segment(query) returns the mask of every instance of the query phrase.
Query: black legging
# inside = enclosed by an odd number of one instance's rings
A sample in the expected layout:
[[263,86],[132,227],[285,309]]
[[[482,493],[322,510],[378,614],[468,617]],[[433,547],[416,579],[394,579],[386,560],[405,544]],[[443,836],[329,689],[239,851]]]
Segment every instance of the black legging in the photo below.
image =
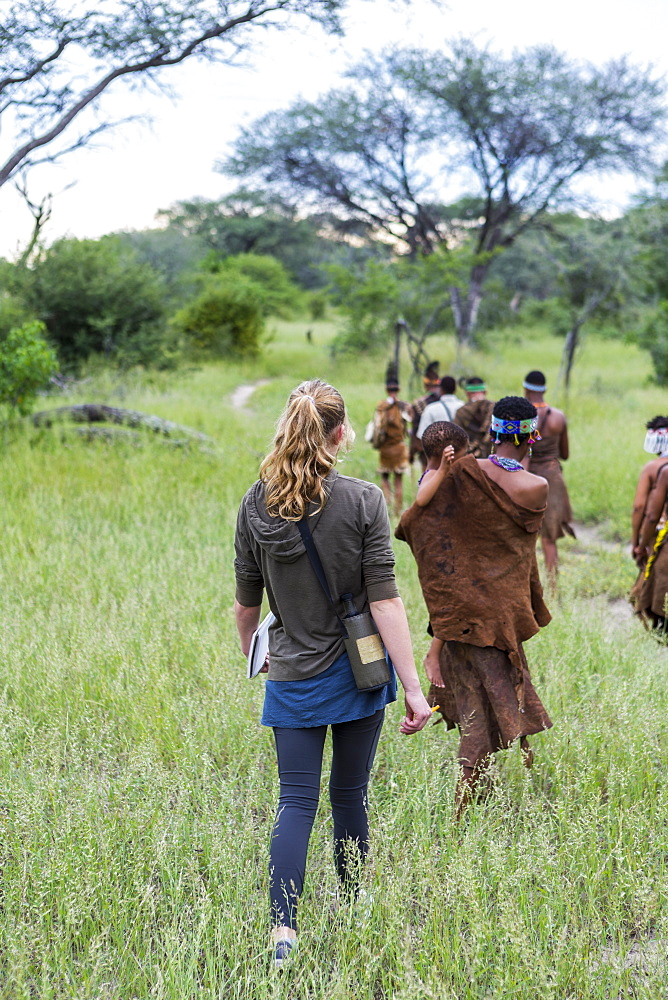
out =
[[[280,783],[280,794],[270,848],[270,894],[273,925],[296,928],[297,903],[303,887],[308,843],[318,804],[323,751],[327,726],[299,729],[274,727]],[[333,754],[329,788],[334,826],[334,851],[337,871],[342,884],[354,894],[357,887],[357,868],[368,852],[368,820],[365,795],[384,716],[384,708],[373,715],[359,720],[332,725]]]

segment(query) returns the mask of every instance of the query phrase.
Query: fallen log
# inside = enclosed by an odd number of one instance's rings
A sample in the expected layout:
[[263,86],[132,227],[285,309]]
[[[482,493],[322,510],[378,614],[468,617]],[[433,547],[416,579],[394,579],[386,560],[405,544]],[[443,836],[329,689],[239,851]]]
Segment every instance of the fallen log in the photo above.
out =
[[36,427],[50,427],[54,423],[70,419],[78,423],[108,423],[133,427],[142,427],[169,438],[175,434],[187,436],[203,442],[213,443],[212,439],[206,435],[191,428],[177,424],[170,420],[132,410],[124,409],[96,403],[82,404],[60,407],[35,413],[30,418]]

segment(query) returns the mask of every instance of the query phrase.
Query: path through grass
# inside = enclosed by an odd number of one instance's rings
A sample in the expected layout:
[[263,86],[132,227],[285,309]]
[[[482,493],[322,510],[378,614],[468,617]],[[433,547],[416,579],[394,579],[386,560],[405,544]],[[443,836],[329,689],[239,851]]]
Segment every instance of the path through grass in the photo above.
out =
[[[110,377],[85,388],[86,397],[115,401],[201,429],[220,444],[217,454],[169,449],[150,437],[142,444],[76,441],[66,430],[24,433],[5,450],[0,488],[2,603],[0,710],[0,997],[99,1000],[290,997],[301,1000],[516,1000],[531,994],[545,1000],[611,1000],[620,996],[657,1000],[668,995],[665,831],[668,817],[668,651],[653,645],[635,621],[611,631],[608,600],[622,597],[635,574],[623,550],[563,545],[562,594],[551,625],[527,645],[535,681],[556,726],[536,739],[537,765],[528,775],[514,750],[498,758],[493,795],[457,829],[452,818],[456,737],[439,724],[410,740],[398,735],[399,705],[388,713],[371,790],[373,857],[367,880],[376,905],[361,927],[345,909],[335,914],[330,822],[323,804],[312,839],[300,955],[284,978],[273,977],[268,966],[266,896],[267,840],[277,792],[271,734],[258,725],[263,681],[246,682],[232,623],[232,537],[238,501],[254,477],[287,391],[304,376],[320,373],[342,387],[359,432],[379,395],[384,359],[331,361],[325,346],[332,329],[315,327],[315,346],[307,345],[300,324],[281,325],[265,359],[253,367],[212,365],[186,374],[126,382]],[[592,342],[582,358],[573,403],[574,457],[567,470],[578,518],[606,521],[607,537],[626,532],[630,493],[642,460],[642,420],[662,409],[657,390],[642,388],[644,358],[617,343],[601,355]],[[474,359],[496,394],[514,389],[527,369],[555,363],[553,341],[535,338]],[[420,657],[426,651],[425,614],[409,552],[398,544],[398,574]],[[374,454],[362,441],[345,461],[344,470],[373,479]],[[268,378],[240,412],[229,404],[235,386]],[[435,346],[445,362],[450,344]]]

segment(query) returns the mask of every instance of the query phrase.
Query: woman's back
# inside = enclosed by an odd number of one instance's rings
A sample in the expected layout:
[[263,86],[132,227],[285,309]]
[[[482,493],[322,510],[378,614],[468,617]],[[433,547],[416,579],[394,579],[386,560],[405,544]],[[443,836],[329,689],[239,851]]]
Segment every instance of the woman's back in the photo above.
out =
[[[343,649],[343,641],[335,617],[310,565],[296,522],[267,514],[264,483],[257,481],[242,500],[237,527],[235,568],[239,600],[249,606],[261,602],[262,588],[266,587],[270,607],[278,620],[270,634],[270,680],[294,680],[314,676],[324,670]],[[309,517],[309,525],[334,598],[351,593],[359,612],[367,610],[369,601],[390,599],[398,595],[394,578],[394,556],[389,537],[389,521],[383,495],[378,487],[365,481],[341,475],[333,469],[325,479],[326,501],[323,508]]]

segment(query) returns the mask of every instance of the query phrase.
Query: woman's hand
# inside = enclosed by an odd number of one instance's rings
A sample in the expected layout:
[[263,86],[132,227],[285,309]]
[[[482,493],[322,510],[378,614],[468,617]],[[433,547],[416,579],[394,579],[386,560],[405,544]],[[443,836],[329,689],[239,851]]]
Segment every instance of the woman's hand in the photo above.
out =
[[400,732],[407,735],[415,733],[421,730],[426,724],[432,716],[432,710],[421,691],[417,692],[405,692],[405,699],[406,715],[402,720],[400,727]]

